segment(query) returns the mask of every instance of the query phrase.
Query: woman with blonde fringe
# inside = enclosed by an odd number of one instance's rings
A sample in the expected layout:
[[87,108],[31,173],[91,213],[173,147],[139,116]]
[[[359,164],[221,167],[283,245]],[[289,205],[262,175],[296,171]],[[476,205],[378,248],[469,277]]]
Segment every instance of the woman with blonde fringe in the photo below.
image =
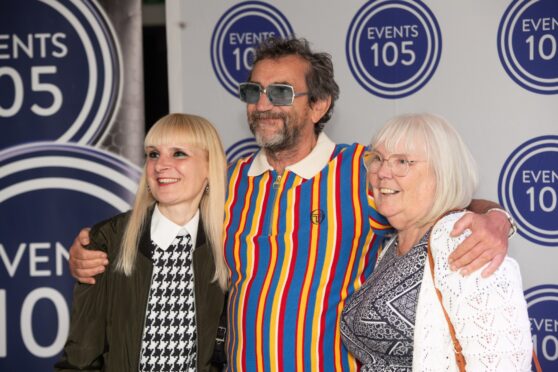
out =
[[91,231],[91,246],[105,251],[110,262],[106,274],[96,276],[97,285],[75,284],[70,330],[61,361],[56,364],[57,371],[88,370],[117,371],[204,371],[213,369],[210,362],[227,284],[227,271],[222,252],[222,237],[226,174],[226,162],[222,144],[214,127],[205,119],[195,115],[171,114],[160,119],[150,130],[145,139],[146,161],[132,210],[95,225]]

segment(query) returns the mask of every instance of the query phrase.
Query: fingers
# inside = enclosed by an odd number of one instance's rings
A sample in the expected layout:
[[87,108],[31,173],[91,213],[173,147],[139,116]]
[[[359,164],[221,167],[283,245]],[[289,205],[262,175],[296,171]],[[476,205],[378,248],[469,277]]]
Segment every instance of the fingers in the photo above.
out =
[[86,246],[90,244],[89,234],[90,230],[90,228],[83,228],[79,233],[77,238],[76,239],[82,246]]
[[[492,260],[492,256],[488,252],[478,248],[475,248],[467,254],[463,256],[460,261],[456,262],[456,268],[462,276],[466,276],[478,270],[484,266]],[[477,256],[476,254],[480,252]]]
[[105,266],[108,265],[108,261],[107,254],[102,251],[86,249],[84,246],[90,244],[89,234],[89,230],[88,228],[82,229],[74,241],[69,252],[69,266],[71,275],[81,283],[94,284],[95,282],[94,276],[99,274],[105,271]]
[[481,277],[486,278],[490,276],[497,270],[504,260],[505,256],[505,254],[502,254],[495,256],[486,268],[481,272]]
[[95,284],[95,276],[105,271],[105,266],[97,264],[95,267],[89,268],[75,268],[72,273],[72,274],[79,282],[89,284]]
[[69,261],[70,265],[70,271],[71,275],[81,283],[94,284],[95,282],[94,276],[95,276],[105,271],[105,267],[108,263],[108,260],[105,258],[97,258],[99,259],[88,260],[74,259]]
[[499,221],[491,216],[475,214],[470,214],[465,216],[455,224],[461,223],[454,230],[459,230],[468,224],[467,228],[471,230],[472,234],[462,242],[449,257],[450,266],[452,270],[460,270],[461,275],[467,275],[490,263],[482,272],[482,276],[485,277],[493,273],[499,266],[502,262],[507,252],[507,246],[508,244],[506,227]]
[[[88,249],[83,246],[78,242],[74,242],[70,249],[70,261],[85,261],[83,264],[86,269],[88,266],[87,261],[98,260],[106,260],[106,264],[108,264],[107,255],[105,252],[93,249]],[[98,261],[93,262],[97,263]]]
[[83,284],[87,284],[94,285],[96,283],[95,279],[91,277],[89,278],[84,278],[79,277],[75,278],[81,283]]
[[[479,240],[478,241],[478,236],[471,235],[462,242],[454,251],[449,257],[450,268],[454,271],[460,270],[461,275],[466,275],[469,271],[464,269],[468,266],[473,262],[481,258],[481,255],[484,253],[482,247]],[[469,270],[472,267],[468,267]]]
[[455,237],[461,235],[466,229],[471,227],[473,222],[473,217],[474,217],[473,213],[469,212],[466,212],[454,225],[454,227],[450,235],[450,236]]

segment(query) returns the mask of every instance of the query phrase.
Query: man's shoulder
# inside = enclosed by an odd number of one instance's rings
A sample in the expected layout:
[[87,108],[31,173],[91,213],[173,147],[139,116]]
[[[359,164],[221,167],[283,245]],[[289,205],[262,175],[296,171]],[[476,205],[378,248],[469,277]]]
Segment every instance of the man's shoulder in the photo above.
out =
[[333,157],[335,157],[341,154],[348,155],[356,154],[359,156],[363,156],[366,149],[367,148],[363,145],[359,143],[354,143],[350,144],[344,143],[337,143],[336,142],[332,158]]
[[260,151],[259,150],[250,154],[240,157],[233,159],[229,162],[228,161],[227,167],[229,171],[238,167],[246,164],[250,164],[254,159],[258,153]]
[[356,142],[354,143],[335,143],[335,148],[338,149],[343,149],[362,150],[366,148],[366,146]]

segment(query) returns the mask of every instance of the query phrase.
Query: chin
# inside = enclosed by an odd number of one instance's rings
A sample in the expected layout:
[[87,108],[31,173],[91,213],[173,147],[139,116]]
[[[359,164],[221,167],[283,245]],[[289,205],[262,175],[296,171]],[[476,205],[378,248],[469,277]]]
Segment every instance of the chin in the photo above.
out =
[[393,210],[392,208],[386,207],[382,208],[380,204],[379,206],[377,203],[377,208],[378,212],[389,220],[395,218],[393,217],[397,215],[397,211]]

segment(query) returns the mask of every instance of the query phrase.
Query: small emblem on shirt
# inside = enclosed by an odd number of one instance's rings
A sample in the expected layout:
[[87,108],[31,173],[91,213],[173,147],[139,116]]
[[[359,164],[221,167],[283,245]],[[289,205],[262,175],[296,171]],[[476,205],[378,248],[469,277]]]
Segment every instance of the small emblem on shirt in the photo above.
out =
[[325,217],[325,215],[324,211],[320,209],[315,209],[317,210],[312,211],[311,218],[312,223],[316,225],[317,225],[321,224]]

